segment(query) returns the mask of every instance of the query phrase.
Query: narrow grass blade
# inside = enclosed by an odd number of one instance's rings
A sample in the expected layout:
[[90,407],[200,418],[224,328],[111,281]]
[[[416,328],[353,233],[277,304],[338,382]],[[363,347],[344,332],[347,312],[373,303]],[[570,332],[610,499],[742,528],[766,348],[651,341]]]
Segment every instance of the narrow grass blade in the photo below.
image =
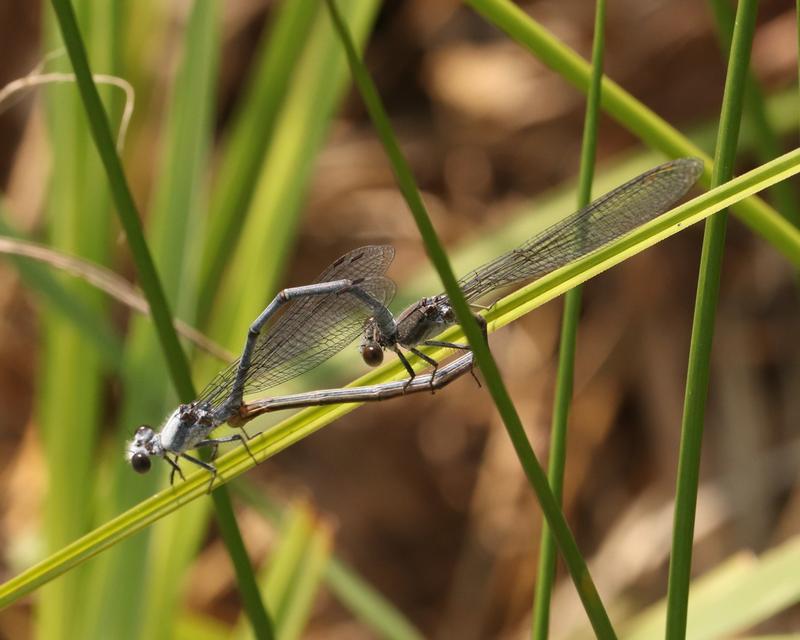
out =
[[[574,369],[578,325],[581,305],[581,286],[566,292],[559,346],[559,356],[549,450],[548,479],[557,502],[562,503],[564,472],[566,461],[566,444],[569,412],[573,391]],[[577,211],[590,203],[596,153],[599,102],[604,56],[605,0],[596,0],[595,11],[594,40],[592,58],[592,75],[587,98],[582,144]],[[540,548],[532,622],[532,638],[545,640],[549,634],[549,615],[551,595],[556,571],[556,553],[555,542],[546,523],[542,524]]]
[[[248,210],[239,246],[227,256],[230,270],[243,269],[251,286],[233,276],[233,285],[224,287],[215,309],[217,316],[210,321],[211,331],[226,343],[239,347],[249,324],[261,309],[263,302],[273,294],[279,271],[294,224],[289,222],[296,216],[315,153],[324,135],[334,103],[344,88],[344,64],[341,56],[333,55],[336,43],[332,34],[326,35],[317,27],[312,38],[301,38],[305,49],[301,61],[292,77],[293,84],[269,142],[266,158],[260,166],[255,195]],[[204,527],[205,513],[199,511],[181,516],[180,522],[174,520],[161,526],[164,530],[155,546],[154,560],[162,572],[173,574],[182,572]],[[366,33],[374,14],[375,2],[353,4],[352,12],[354,24],[361,33]],[[218,367],[218,363],[202,358],[198,367],[200,378],[208,378]],[[148,616],[145,625],[148,632],[157,633],[162,627],[163,614]],[[171,598],[157,598],[160,612],[168,611]],[[248,152],[265,154],[263,150],[252,146]],[[270,84],[270,92],[278,91],[280,87]],[[187,541],[187,530],[192,532],[192,541]],[[164,581],[157,581],[154,586],[159,590]],[[247,113],[255,113],[258,105],[254,105]],[[176,553],[176,545],[182,550]]]
[[[603,249],[555,272],[500,300],[487,315],[489,331],[494,331],[596,275],[713,214],[800,172],[800,150],[795,150],[686,203]],[[147,499],[1,585],[0,590],[0,609],[33,590],[196,499],[207,495],[208,475],[201,470],[187,476],[186,480]],[[333,405],[303,410],[250,440],[248,446],[258,462],[266,460],[355,409],[359,405]],[[220,473],[219,481],[225,483],[250,469],[256,464],[240,446],[215,460]],[[352,382],[352,386],[366,385],[407,377],[400,362],[394,361]],[[441,335],[443,339],[454,341],[463,336],[458,327]],[[445,356],[444,351],[429,350],[428,354],[438,357]],[[794,261],[800,266],[800,253]]]
[[455,276],[430,220],[410,170],[399,148],[377,91],[368,73],[359,58],[333,0],[326,0],[332,19],[342,40],[355,81],[394,170],[401,191],[413,216],[426,247],[429,258],[438,272],[460,324],[468,340],[486,383],[505,425],[521,464],[558,542],[584,607],[599,638],[614,638],[615,634],[584,561],[548,484],[546,475],[537,460],[487,344],[457,283]]
[[[312,37],[303,39],[305,49],[301,61],[292,77],[292,87],[271,137],[266,157],[263,161],[238,247],[227,256],[230,270],[242,269],[247,276],[247,283],[232,276],[233,284],[224,287],[215,309],[216,318],[202,320],[209,323],[213,334],[238,349],[249,324],[275,290],[275,286],[294,224],[314,156],[327,128],[333,105],[344,88],[344,63],[341,55],[336,56],[334,34],[325,34],[317,25]],[[196,511],[161,526],[165,531],[155,546],[154,560],[162,570],[175,575],[183,570],[201,533],[206,529],[204,512]],[[353,24],[362,35],[368,31],[375,9],[375,2],[363,2],[352,7]],[[203,357],[198,364],[199,377],[208,379],[219,365]],[[150,633],[159,633],[163,616],[152,615],[145,624]],[[157,598],[161,612],[169,610],[170,598]],[[191,531],[194,543],[186,542],[187,531]],[[251,147],[250,152],[264,154],[263,150]],[[177,554],[176,545],[182,550]]]
[[266,157],[274,136],[274,129],[287,95],[290,78],[296,71],[314,19],[320,8],[317,0],[294,0],[280,3],[273,26],[265,32],[259,48],[247,91],[234,118],[229,135],[224,147],[210,206],[209,222],[199,280],[202,284],[198,305],[198,317],[208,316],[224,270],[237,241],[258,179],[259,170]]
[[[152,219],[153,245],[161,272],[165,274],[165,288],[181,313],[190,318],[196,306],[197,256],[200,252],[204,225],[206,192],[204,185],[210,156],[220,40],[219,9],[215,3],[195,3],[187,26],[183,58],[176,80],[171,108],[165,127],[163,164],[156,187]],[[144,613],[140,615],[141,633],[149,637],[169,635],[172,614],[181,597],[182,583],[173,578],[185,572],[203,538],[206,506],[199,504],[153,530],[149,565],[132,570],[128,565],[126,574],[146,571],[142,601]],[[260,639],[272,637],[271,623],[263,605],[235,517],[230,499],[226,492],[215,492],[212,497],[219,530],[232,562],[243,607]],[[175,398],[165,392],[166,382],[157,371],[158,350],[148,326],[138,323],[131,336],[131,362],[138,366],[128,367],[126,383],[129,389],[137,388],[137,393],[130,396],[124,407],[125,425],[136,424],[135,412],[142,409],[142,379],[147,380],[148,396],[159,407],[159,418]],[[118,470],[124,485],[141,484],[141,480],[121,465]]]
[[280,637],[292,640],[301,638],[311,616],[314,601],[322,586],[325,569],[329,561],[332,547],[332,534],[328,526],[317,523],[303,559],[303,563],[297,572],[297,580],[292,593],[292,597],[285,608],[280,627]]
[[352,568],[335,558],[331,558],[327,567],[326,577],[328,586],[338,600],[381,637],[390,640],[422,640],[424,636],[411,622],[400,613],[394,605],[356,574]]
[[[390,640],[421,640],[424,636],[402,614],[396,607],[356,573],[354,569],[334,555],[329,559],[325,574],[327,586],[336,598],[378,636]],[[263,492],[245,480],[240,480],[233,484],[233,491],[266,519],[274,523],[280,520],[282,516],[280,509],[266,498]]]
[[[150,305],[151,311],[172,378],[182,400],[189,401],[195,396],[185,355],[181,348],[171,321],[171,312],[144,236],[136,208],[115,149],[107,116],[92,78],[85,49],[71,4],[68,0],[53,0],[52,4],[58,20],[61,34],[73,67],[94,141],[103,163],[117,210],[126,233],[129,245],[138,269],[141,284]],[[230,553],[234,556],[234,564],[238,570],[242,565],[240,558],[247,556],[240,544],[237,548],[235,536],[225,536],[224,532],[236,527],[235,522],[227,522],[223,534]],[[232,513],[227,493],[218,491],[212,497],[225,518],[225,513]],[[253,624],[258,625],[268,619],[262,605],[259,611],[251,611]],[[251,572],[249,576],[238,575],[241,589],[252,588],[255,582]],[[248,602],[258,601],[257,590],[255,598],[248,598]]]
[[297,575],[297,568],[301,563],[313,531],[313,519],[309,508],[304,505],[297,504],[288,509],[284,515],[284,520],[281,530],[280,542],[273,553],[264,578],[264,590],[271,607],[275,613],[276,621],[280,621],[290,596],[293,581]]
[[189,612],[179,617],[175,624],[174,634],[170,640],[231,640],[230,626],[221,623],[217,618],[212,618],[209,616],[201,616],[194,612]]
[[[711,640],[715,638],[742,637],[750,629],[800,602],[800,582],[796,578],[800,569],[800,539],[796,536],[756,557],[749,552],[739,553],[718,565],[707,574],[694,579],[692,583],[692,597],[688,611],[689,636],[694,640]],[[666,600],[663,600],[624,624],[624,635],[629,640],[647,640],[660,635],[666,620]]]
[[[347,85],[346,61],[324,12],[319,12],[301,61],[294,75],[290,93],[287,97],[255,186],[255,190],[235,248],[229,254],[227,268],[210,317],[201,319],[207,322],[207,333],[223,344],[239,350],[250,324],[277,291],[283,267],[294,239],[302,204],[317,152],[327,133],[333,112]],[[348,4],[347,21],[361,42],[365,40],[374,19],[377,3],[372,0]],[[198,364],[199,375],[205,379],[210,378],[219,367],[202,358]]]
[[[313,597],[319,589],[322,576],[330,554],[331,544],[331,533],[329,527],[319,521],[309,506],[302,502],[289,507],[284,514],[279,541],[272,554],[269,565],[262,572],[259,582],[274,616],[276,636],[285,639],[299,638],[310,616]],[[240,625],[235,640],[246,640],[254,636]]]
[[[754,74],[748,69],[744,96],[745,104],[745,117],[754,134],[751,138],[757,159],[761,162],[767,162],[781,153],[781,142],[768,112],[765,97]],[[709,0],[716,23],[722,47],[726,55],[730,54],[731,42],[735,15],[733,6],[726,0]],[[794,191],[789,183],[784,182],[776,184],[770,192],[777,208],[794,226],[800,226],[800,208]],[[743,141],[740,134],[740,148]]]
[[229,494],[225,491],[223,500],[215,499],[215,505],[220,533],[227,548],[232,561],[243,609],[246,614],[253,636],[259,640],[271,640],[276,636],[272,621],[262,600],[259,586],[250,564],[240,532],[236,522]]
[[[685,638],[689,590],[695,513],[705,409],[710,373],[711,351],[719,288],[727,218],[724,211],[706,221],[690,347],[681,436],[672,547],[670,562],[666,638]],[[715,186],[727,181],[733,174],[743,103],[743,97],[755,24],[757,0],[742,0],[738,5],[725,87],[712,182]]]
[[[68,294],[61,284],[40,265],[45,265],[74,277],[104,293],[115,301],[142,315],[149,316],[149,307],[143,296],[126,280],[111,270],[94,263],[58,251],[41,244],[25,239],[3,219],[3,208],[0,204],[0,252],[16,264],[24,279],[28,280],[32,289],[39,290],[69,318],[75,327],[89,338],[89,342],[97,347],[99,355],[113,365],[118,365],[122,359],[122,351],[120,341],[114,334],[111,327],[78,300]],[[174,319],[175,331],[195,346],[223,362],[230,362],[235,356],[204,336],[200,332],[179,319]]]
[[[148,245],[163,281],[164,293],[180,315],[193,321],[197,287],[197,258],[207,211],[205,182],[210,161],[220,41],[219,8],[215,3],[194,3],[188,15],[180,47],[175,54],[174,77],[159,131],[157,166],[148,216]],[[173,613],[180,605],[184,583],[174,577],[183,575],[206,531],[205,520],[211,506],[207,499],[114,550],[104,575],[100,576],[98,591],[108,594],[109,605],[98,607],[98,629],[110,628],[109,634],[125,639],[171,637]],[[114,448],[120,452],[138,424],[158,424],[177,402],[167,371],[160,364],[162,353],[158,339],[146,319],[134,318],[130,325],[126,347],[126,365],[122,378],[126,392],[123,397]],[[105,507],[108,514],[117,514],[152,493],[165,479],[163,472],[144,477],[134,474],[126,464],[118,463],[112,469],[115,490]],[[119,611],[120,603],[138,603]],[[239,560],[238,552],[231,559],[235,567]],[[124,582],[115,578],[120,575],[128,576]],[[223,500],[222,511],[230,514]]]
[[[9,254],[9,258],[14,264],[23,280],[31,291],[35,291],[42,301],[80,333],[85,343],[94,349],[107,367],[116,368],[122,357],[122,348],[120,339],[113,331],[109,322],[90,307],[88,303],[72,293],[52,274],[41,264],[25,258],[16,258]],[[0,203],[0,234],[8,238],[23,239],[21,234],[9,224],[7,212],[4,205]]]
[[[580,90],[586,91],[589,85],[590,67],[576,52],[565,45],[509,0],[466,0],[472,8],[534,54],[539,59]],[[624,127],[648,145],[663,152],[669,157],[694,156],[701,158],[706,164],[706,172],[700,180],[706,186],[710,185],[711,162],[709,157],[677,130],[611,80],[604,77],[602,84],[601,107]],[[760,199],[752,199],[732,209],[742,221],[791,259],[800,247],[800,231]]]
[[[47,471],[48,488],[44,495],[42,533],[45,548],[52,552],[92,528],[92,501],[86,498],[93,495],[97,468],[96,445],[102,406],[102,366],[96,352],[71,323],[52,312],[43,318],[42,343],[37,414]],[[104,184],[102,166],[94,149],[74,85],[50,86],[44,92],[48,131],[53,155],[53,169],[47,201],[47,243],[55,248],[103,264],[108,260],[109,194]],[[89,618],[88,611],[80,606],[80,593],[85,593],[90,567],[49,586],[36,603],[37,634],[44,638],[81,637]],[[112,72],[113,52],[106,38],[117,31],[106,7],[81,3],[82,16],[87,27],[88,45],[99,65]],[[62,286],[100,318],[105,316],[103,297],[80,281],[63,279]],[[54,49],[60,46],[56,24],[50,19],[46,24],[48,48]]]
[[[318,20],[310,38],[301,38],[305,50],[292,76],[292,85],[272,134],[255,186],[255,191],[242,226],[239,244],[228,255],[228,285],[223,287],[211,318],[202,318],[210,327],[210,333],[238,349],[253,318],[260,312],[265,301],[273,295],[292,234],[315,154],[324,137],[334,105],[345,88],[345,70],[343,58],[336,48],[337,44],[329,28]],[[185,545],[187,528],[199,536],[205,529],[203,511],[185,515],[185,521],[165,523],[166,533],[158,545],[156,554],[160,562],[172,564],[173,571],[180,571],[185,565],[193,545]],[[363,39],[370,28],[377,4],[370,1],[353,4],[350,12],[353,25]],[[207,380],[218,368],[218,363],[202,357],[198,363],[199,376]],[[154,633],[159,631],[159,618],[149,618],[148,628]],[[176,544],[188,549],[183,560],[175,552]],[[263,150],[251,147],[250,152],[264,154]],[[270,84],[272,92],[280,88]]]
[[104,166],[114,202],[119,216],[126,233],[130,249],[136,263],[142,288],[150,303],[154,320],[168,367],[181,396],[188,401],[194,396],[187,362],[171,323],[171,314],[151,256],[145,240],[140,220],[120,162],[116,152],[107,116],[92,78],[85,49],[71,4],[68,0],[51,0],[58,20],[62,37],[73,67],[94,141]]

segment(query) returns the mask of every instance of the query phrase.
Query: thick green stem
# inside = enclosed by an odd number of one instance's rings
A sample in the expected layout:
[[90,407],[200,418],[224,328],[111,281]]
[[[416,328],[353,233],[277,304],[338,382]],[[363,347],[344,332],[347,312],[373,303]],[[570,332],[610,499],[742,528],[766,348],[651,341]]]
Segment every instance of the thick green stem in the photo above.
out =
[[[578,286],[566,293],[560,341],[560,347],[551,432],[548,474],[550,485],[557,500],[561,503],[566,460],[567,427],[573,391],[574,370],[578,325],[581,306],[582,288]],[[592,61],[592,75],[588,93],[584,124],[577,205],[579,209],[590,203],[596,151],[598,117],[603,64],[604,44],[605,0],[597,0],[596,7]],[[532,638],[544,640],[548,637],[550,603],[556,568],[556,548],[548,527],[545,523],[542,528],[538,570],[532,624]]]
[[[666,631],[667,639],[685,638],[686,630],[695,514],[699,477],[699,470],[715,317],[718,298],[727,216],[726,212],[720,212],[706,221],[693,322],[684,405],[675,506],[672,553],[670,563]],[[734,29],[712,177],[712,188],[732,178],[742,112],[744,90],[755,23],[757,0],[743,0],[739,3]]]

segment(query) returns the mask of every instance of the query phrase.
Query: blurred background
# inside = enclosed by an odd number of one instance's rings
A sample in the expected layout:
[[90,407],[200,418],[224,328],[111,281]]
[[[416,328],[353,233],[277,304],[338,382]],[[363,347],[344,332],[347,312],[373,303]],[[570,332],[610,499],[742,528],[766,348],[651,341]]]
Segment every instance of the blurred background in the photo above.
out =
[[[343,67],[337,71],[341,89],[318,89],[305,59],[289,72],[280,111],[244,207],[250,213],[214,287],[192,279],[207,274],[203,234],[215,234],[215,200],[231,139],[258,57],[283,4],[258,0],[221,3],[205,28],[192,2],[109,3],[108,14],[77,2],[96,72],[113,73],[133,83],[137,103],[123,152],[125,168],[176,313],[237,353],[247,323],[280,286],[307,283],[337,256],[361,244],[391,242],[398,251],[389,274],[399,285],[394,307],[440,289],[377,138]],[[542,516],[487,392],[468,377],[441,391],[363,407],[251,471],[245,479],[279,507],[305,511],[327,532],[333,552],[400,610],[425,638],[527,638]],[[442,239],[452,252],[458,274],[523,241],[536,229],[574,210],[585,97],[469,8],[453,0],[403,0],[378,4],[361,18],[367,61]],[[702,229],[691,228],[587,283],[580,329],[564,501],[565,512],[613,618],[664,598],[686,365]],[[2,576],[10,576],[166,485],[165,477],[130,477],[119,448],[140,422],[159,422],[175,402],[151,326],[121,304],[47,267],[43,268],[101,318],[121,356],[108,358],[17,262],[0,260],[0,388]],[[800,416],[797,275],[776,251],[733,218],[729,226],[705,436],[694,567],[698,576],[739,554],[760,553],[789,539],[800,525],[797,423]],[[102,264],[135,283],[136,274],[110,203],[73,85],[24,92],[1,107],[0,138],[3,225],[29,238]],[[144,593],[174,608],[172,620],[123,611],[130,637],[178,636],[177,618],[231,626],[241,613],[230,563],[204,506],[191,517],[178,513],[0,614],[0,633],[9,638],[48,636],[47,629],[109,629],[111,614],[68,624],[70,592],[80,580],[92,586],[85,607],[104,611],[103,598]],[[709,4],[683,0],[617,0],[608,4],[606,74],[712,153],[726,61]],[[556,300],[491,336],[491,347],[540,461],[547,458],[561,303]],[[782,152],[797,145],[797,27],[792,1],[763,0],[751,62]],[[2,2],[0,6],[0,86],[29,74],[57,44],[50,4]],[[600,120],[595,196],[662,161],[607,116]],[[523,9],[586,58],[592,49],[593,5],[580,0],[521,2]],[[377,638],[324,584],[315,595],[303,638]],[[255,564],[266,565],[281,530],[238,501],[239,523]],[[571,582],[560,566],[552,613],[553,638],[587,625]],[[292,390],[335,386],[364,373],[354,347],[294,384]],[[210,71],[201,90],[184,77],[191,34],[214,39],[213,57],[189,61]],[[791,607],[753,629],[764,633],[800,627],[800,610]],[[744,127],[738,173],[759,162],[751,128]],[[207,110],[196,115],[205,137],[193,136],[188,94],[208,96]],[[195,382],[199,389],[223,363],[197,357]],[[190,188],[170,189],[165,177],[191,166]],[[165,232],[174,193],[187,218]],[[796,183],[771,203],[796,208]],[[122,98],[104,89],[117,123]],[[267,227],[250,221],[267,209],[275,214]],[[80,476],[70,489],[60,487],[60,472]],[[303,117],[322,112],[312,128]]]

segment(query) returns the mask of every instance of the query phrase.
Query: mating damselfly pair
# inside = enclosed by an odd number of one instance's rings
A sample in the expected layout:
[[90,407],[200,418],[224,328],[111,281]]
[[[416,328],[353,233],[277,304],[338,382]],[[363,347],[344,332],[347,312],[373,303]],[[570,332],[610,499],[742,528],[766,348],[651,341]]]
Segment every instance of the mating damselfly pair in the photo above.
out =
[[[395,291],[395,285],[385,274],[395,254],[390,245],[374,245],[353,250],[333,262],[312,284],[282,290],[251,325],[241,357],[218,374],[193,403],[179,405],[158,432],[146,424],[139,427],[127,447],[126,457],[136,472],[148,472],[153,456],[164,458],[172,466],[171,481],[180,470],[178,460],[186,459],[216,475],[216,466],[187,453],[194,449],[238,441],[246,447],[247,436],[236,433],[215,439],[209,435],[224,423],[239,427],[260,414],[281,409],[337,403],[375,401],[419,391],[438,389],[472,368],[471,352],[443,368],[418,347],[437,346],[469,351],[469,346],[434,339],[440,333],[457,322],[446,293],[420,299],[395,316],[388,308]],[[543,276],[600,248],[669,210],[694,184],[702,172],[702,162],[692,157],[664,163],[629,181],[499,257],[465,275],[458,283],[468,302],[475,304],[493,292]],[[386,348],[396,353],[410,376],[407,380],[363,387],[323,390],[244,403],[244,395],[261,392],[309,371],[353,342],[361,334],[360,355],[369,366],[381,364]],[[403,351],[412,353],[433,367],[431,374],[416,376]],[[487,334],[482,316],[475,316]]]

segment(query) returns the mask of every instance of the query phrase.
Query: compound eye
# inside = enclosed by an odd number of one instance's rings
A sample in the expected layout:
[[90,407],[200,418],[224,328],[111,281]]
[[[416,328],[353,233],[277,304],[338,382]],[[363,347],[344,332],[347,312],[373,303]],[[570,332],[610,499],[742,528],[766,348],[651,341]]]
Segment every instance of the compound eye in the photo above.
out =
[[372,367],[380,365],[383,361],[384,356],[383,354],[383,350],[379,345],[372,343],[363,346],[361,350],[362,358],[366,364]]
[[151,462],[149,456],[142,452],[137,452],[132,456],[130,461],[133,469],[138,473],[143,474],[148,472],[151,467]]
[[151,431],[151,429],[148,425],[142,424],[137,428],[136,433],[135,431],[136,436],[141,436],[145,435],[148,431]]

